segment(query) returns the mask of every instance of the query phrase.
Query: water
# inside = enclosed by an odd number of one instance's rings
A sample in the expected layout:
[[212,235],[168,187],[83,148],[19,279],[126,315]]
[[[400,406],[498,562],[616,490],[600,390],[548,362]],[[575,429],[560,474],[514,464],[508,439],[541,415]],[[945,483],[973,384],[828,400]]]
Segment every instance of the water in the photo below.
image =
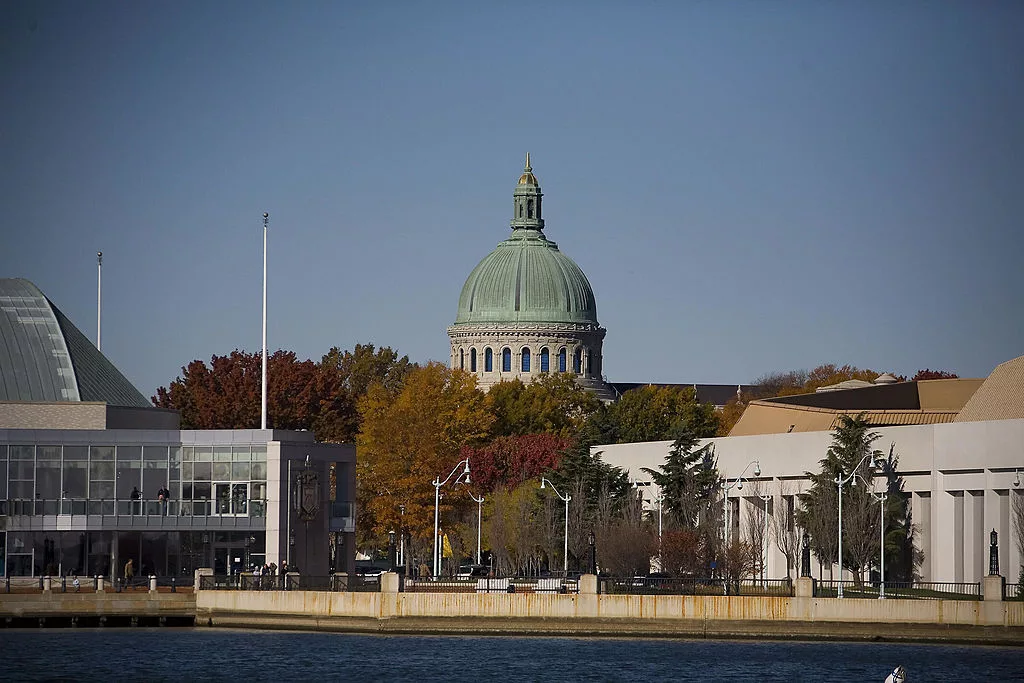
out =
[[1002,647],[800,642],[429,636],[400,636],[166,628],[162,629],[76,629],[0,630],[0,678],[7,680],[39,679],[169,681],[193,680],[282,681],[330,680],[347,681],[625,681],[636,683],[659,681],[882,681],[898,663],[907,669],[909,681],[1010,681],[1021,680],[1020,649]]

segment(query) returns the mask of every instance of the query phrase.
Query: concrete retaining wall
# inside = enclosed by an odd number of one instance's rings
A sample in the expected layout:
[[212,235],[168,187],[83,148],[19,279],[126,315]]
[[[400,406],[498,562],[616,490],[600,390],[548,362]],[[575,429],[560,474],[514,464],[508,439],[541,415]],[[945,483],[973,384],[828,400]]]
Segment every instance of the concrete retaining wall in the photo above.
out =
[[201,591],[197,596],[197,623],[210,625],[327,630],[414,632],[611,634],[660,636],[836,638],[951,640],[1024,643],[1024,603],[1009,602],[792,598],[768,597],[580,595],[429,593],[345,593],[226,591]]

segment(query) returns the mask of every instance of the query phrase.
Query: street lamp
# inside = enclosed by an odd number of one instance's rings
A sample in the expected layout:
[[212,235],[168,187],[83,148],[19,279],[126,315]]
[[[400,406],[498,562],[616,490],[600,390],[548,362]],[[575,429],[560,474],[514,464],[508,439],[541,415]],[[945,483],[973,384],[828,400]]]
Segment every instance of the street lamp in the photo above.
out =
[[440,571],[441,548],[438,542],[439,530],[439,512],[440,488],[449,482],[458,473],[454,483],[470,483],[470,472],[469,457],[458,463],[449,475],[441,482],[439,475],[432,483],[435,487],[434,559],[433,576],[436,580],[439,577]]
[[725,483],[724,490],[725,520],[726,521],[725,538],[726,547],[729,545],[731,507],[729,504],[728,493],[734,486],[738,490],[742,489],[744,479],[742,478],[753,464],[754,468],[753,475],[759,477],[761,473],[758,459],[747,464],[739,476],[730,483],[727,478]]
[[546,485],[550,486],[552,490],[558,498],[564,501],[565,505],[565,521],[563,569],[567,573],[568,561],[568,508],[571,497],[567,494],[563,496],[548,479],[542,477],[540,489],[544,489]]
[[403,567],[405,567],[404,542],[405,534],[404,519],[405,505],[401,503],[400,508],[401,523],[400,521],[399,560],[399,564]]
[[470,492],[469,495],[471,499],[478,503],[477,541],[476,564],[481,565],[481,531],[482,509],[482,503],[484,499],[483,494],[478,498]]
[[388,542],[389,566],[389,571],[393,573],[396,569],[396,533],[393,529],[388,532],[388,536],[389,544]]
[[845,485],[856,476],[861,465],[870,458],[872,459],[872,469],[882,466],[882,461],[880,457],[876,457],[876,453],[869,453],[864,456],[852,470],[849,476],[844,478],[841,470],[834,481],[837,485],[838,493],[838,551],[839,573],[839,582],[837,592],[837,598],[843,598],[843,539],[842,516],[842,490]]
[[[884,565],[884,560],[885,514],[885,503],[887,492],[883,490],[877,494],[869,490],[870,495],[880,504],[880,571],[879,594],[878,599],[886,599],[885,592]],[[857,476],[868,485],[868,483],[861,475]]]
[[659,493],[655,500],[658,505],[658,538],[659,542],[658,547],[659,551],[658,555],[659,559],[659,571],[664,572],[662,552],[662,515],[664,495],[659,488]]
[[762,579],[762,587],[765,587],[766,575],[766,570],[768,558],[768,506],[773,497],[769,494],[760,494],[758,496],[763,503],[764,507],[763,513],[764,521],[762,543],[762,565],[761,569]]
[[597,572],[596,563],[596,548],[595,541],[596,543],[595,535],[592,529],[588,532],[588,541],[590,552],[590,573],[596,576]]

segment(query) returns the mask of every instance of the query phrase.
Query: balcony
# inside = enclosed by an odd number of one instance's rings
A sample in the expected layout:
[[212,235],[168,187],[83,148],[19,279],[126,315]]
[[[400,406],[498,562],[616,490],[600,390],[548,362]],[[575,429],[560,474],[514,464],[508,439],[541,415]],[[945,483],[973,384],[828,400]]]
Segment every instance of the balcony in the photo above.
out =
[[33,531],[148,530],[265,529],[266,500],[249,499],[225,505],[224,501],[202,500],[98,500],[97,499],[16,499],[0,500],[0,516],[7,516],[7,531]]

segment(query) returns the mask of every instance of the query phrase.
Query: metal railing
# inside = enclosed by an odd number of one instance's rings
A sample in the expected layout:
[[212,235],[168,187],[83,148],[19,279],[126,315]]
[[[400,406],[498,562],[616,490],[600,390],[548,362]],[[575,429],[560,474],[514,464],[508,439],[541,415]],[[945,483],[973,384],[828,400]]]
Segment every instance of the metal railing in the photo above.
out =
[[379,583],[368,581],[356,575],[348,575],[341,573],[330,575],[305,575],[297,573],[262,575],[244,574],[206,576],[200,577],[200,590],[209,590],[321,591],[328,592],[379,592]]
[[[981,583],[964,582],[887,582],[885,584],[885,597],[889,599],[971,600],[978,600],[982,598]],[[842,580],[844,597],[875,599],[879,598],[879,588],[877,584],[863,583],[859,584],[851,580]],[[840,580],[821,580],[816,583],[815,597],[836,597]]]
[[1024,601],[1024,591],[1022,591],[1022,584],[1018,583],[1007,583],[1004,587],[1004,594],[1003,599],[1010,601]]
[[101,516],[128,517],[208,517],[212,516],[265,518],[266,510],[266,499],[247,499],[241,502],[235,501],[229,505],[224,501],[207,499],[195,500],[123,499],[64,499],[9,499],[0,501],[0,514],[7,516]]
[[794,593],[791,579],[747,579],[737,582],[729,581],[727,586],[724,578],[634,576],[636,577],[601,577],[600,582],[600,592],[608,594],[668,595],[719,595],[770,596],[789,597]]
[[562,579],[557,577],[541,578],[501,578],[487,577],[483,578],[432,580],[428,578],[422,579],[405,579],[402,589],[405,592],[432,593],[517,593],[574,594],[578,593],[578,581],[574,579]]

